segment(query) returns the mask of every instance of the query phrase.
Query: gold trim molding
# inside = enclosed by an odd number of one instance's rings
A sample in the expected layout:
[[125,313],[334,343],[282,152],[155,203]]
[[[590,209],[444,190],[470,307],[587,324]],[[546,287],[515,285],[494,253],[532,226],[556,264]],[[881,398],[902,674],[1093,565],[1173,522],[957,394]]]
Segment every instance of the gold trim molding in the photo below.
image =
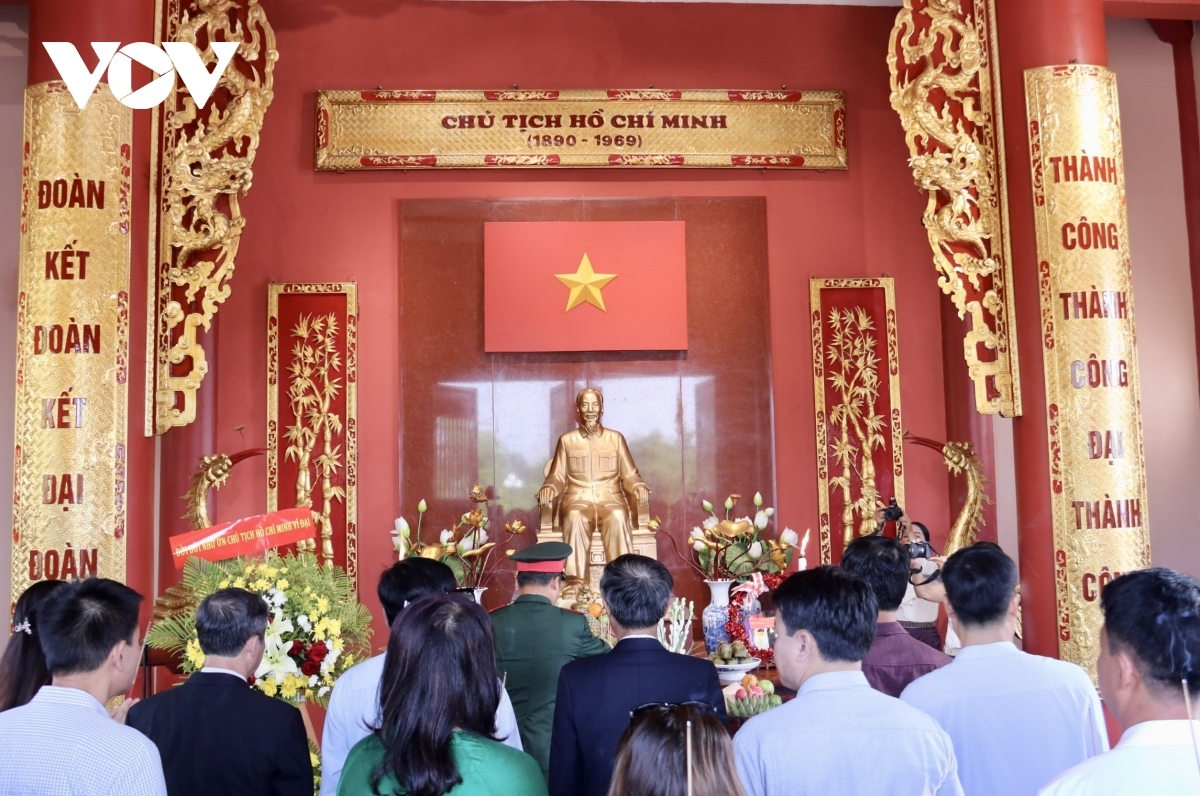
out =
[[[319,531],[317,555],[324,565],[334,564],[333,528],[335,514],[344,513],[346,574],[357,584],[357,356],[358,310],[356,282],[341,283],[274,283],[268,284],[267,511],[278,511],[281,494],[287,503],[310,508]],[[310,307],[299,313],[295,327],[280,328],[280,301],[283,296],[330,296],[345,295],[345,308],[343,313]],[[294,491],[281,488],[281,457],[298,462]],[[281,429],[280,401],[287,401],[295,423]],[[334,407],[339,393],[344,395],[344,415],[339,415]]]
[[977,411],[1013,417],[1022,414],[1012,279],[1002,111],[994,0],[905,0],[891,34],[887,59],[891,77],[890,101],[904,128],[915,182],[928,195],[923,220],[939,274],[938,285],[951,298],[961,318],[969,315],[971,328],[964,337],[964,354],[975,389]]
[[245,222],[238,203],[251,187],[254,161],[265,113],[273,98],[273,69],[278,57],[274,33],[258,0],[226,0],[218,4],[197,0],[157,0],[156,5],[156,41],[189,41],[200,49],[208,70],[216,61],[209,45],[216,40],[242,42],[205,109],[198,109],[190,95],[178,85],[152,117],[151,197],[159,197],[150,214],[148,295],[153,303],[148,320],[147,353],[146,435],[159,434],[195,421],[198,389],[208,370],[206,353],[198,337],[201,327],[207,332],[221,304],[229,298],[237,251]]

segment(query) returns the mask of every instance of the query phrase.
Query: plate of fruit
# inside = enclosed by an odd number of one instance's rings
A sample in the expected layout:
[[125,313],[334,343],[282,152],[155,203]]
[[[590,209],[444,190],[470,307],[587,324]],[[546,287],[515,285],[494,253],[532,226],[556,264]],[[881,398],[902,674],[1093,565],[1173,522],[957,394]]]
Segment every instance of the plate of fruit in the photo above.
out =
[[742,641],[735,642],[723,642],[718,645],[715,651],[709,655],[709,659],[717,669],[720,680],[726,682],[735,682],[741,679],[744,674],[760,666],[760,661],[749,654],[748,650]]
[[769,680],[758,680],[755,676],[747,674],[742,679],[741,684],[732,695],[726,690],[726,705],[728,715],[736,717],[748,717],[756,715],[772,708],[782,705],[782,698],[775,692],[773,683]]

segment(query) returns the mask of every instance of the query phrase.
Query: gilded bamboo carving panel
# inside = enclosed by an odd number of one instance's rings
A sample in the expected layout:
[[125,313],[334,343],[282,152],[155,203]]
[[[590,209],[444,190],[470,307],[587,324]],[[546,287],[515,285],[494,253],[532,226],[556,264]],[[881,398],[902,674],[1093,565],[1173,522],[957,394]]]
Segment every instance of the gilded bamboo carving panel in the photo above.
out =
[[900,377],[894,287],[891,278],[813,279],[810,283],[817,458],[820,562],[824,564],[840,560],[841,551],[856,537],[874,532],[876,505],[893,497],[904,505],[904,474],[900,401]]
[[130,249],[130,176],[132,115],[101,82],[82,111],[60,81],[30,85],[25,91],[18,309],[12,568],[12,600],[35,580],[96,576],[125,580],[126,490]]
[[1144,457],[1123,161],[1115,74],[1099,66],[1073,65],[1028,70],[1025,74],[1038,257],[1044,367],[1047,394],[1049,438],[1060,656],[1094,671],[1102,619],[1099,604],[1100,588],[1119,573],[1149,565],[1149,528],[1146,501]]
[[357,294],[355,283],[271,283],[268,295],[268,512],[284,507],[309,507],[313,512],[318,531],[316,552],[322,563],[343,565],[353,582],[357,579]]

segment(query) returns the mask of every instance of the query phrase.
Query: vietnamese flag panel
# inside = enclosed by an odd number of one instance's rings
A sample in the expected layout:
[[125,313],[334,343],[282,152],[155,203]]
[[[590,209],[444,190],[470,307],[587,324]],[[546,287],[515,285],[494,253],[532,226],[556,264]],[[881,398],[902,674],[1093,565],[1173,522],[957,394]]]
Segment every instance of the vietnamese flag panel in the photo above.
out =
[[484,224],[485,318],[485,352],[542,352],[687,349],[687,311],[685,230],[683,221],[651,222],[489,222]]

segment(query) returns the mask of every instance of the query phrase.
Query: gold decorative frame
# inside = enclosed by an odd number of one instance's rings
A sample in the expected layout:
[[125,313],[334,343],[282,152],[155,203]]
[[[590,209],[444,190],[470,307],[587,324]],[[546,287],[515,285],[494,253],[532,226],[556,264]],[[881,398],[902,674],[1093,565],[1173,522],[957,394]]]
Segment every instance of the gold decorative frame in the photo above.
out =
[[1140,389],[1124,171],[1116,75],[1105,67],[1078,64],[1029,69],[1024,74],[1030,144],[1033,203],[1039,271],[1043,369],[1046,384],[1050,506],[1054,540],[1059,656],[1082,666],[1094,676],[1103,619],[1099,601],[1101,588],[1121,573],[1149,566],[1151,558]]
[[[889,278],[815,279],[810,280],[810,309],[816,433],[820,563],[834,563],[832,503],[839,502],[842,514],[842,548],[852,535],[863,535],[873,530],[876,502],[882,497],[894,496],[902,506],[904,502],[902,427],[900,406],[899,355],[893,279]],[[846,422],[841,422],[841,440],[835,440],[835,425],[856,412],[850,397],[831,404],[827,399],[827,384],[838,387],[850,367],[855,367],[874,382],[874,397],[867,402],[868,415],[859,418],[852,430]],[[833,307],[827,318],[822,296],[841,290],[882,290],[884,311],[873,313],[861,305]],[[883,332],[882,342],[877,336],[867,341],[859,351],[860,362],[851,364],[843,351],[846,332],[837,325],[851,312],[856,332]],[[880,495],[875,474],[887,471],[892,484],[892,495]],[[867,442],[878,448],[868,457],[855,456],[851,461],[843,452],[858,452]],[[851,390],[872,386],[862,378],[845,385]],[[887,406],[884,415],[875,411],[879,396],[886,396]],[[842,488],[843,496],[838,502],[830,499],[833,488]],[[830,472],[839,460],[843,467],[842,475],[832,476]],[[849,433],[853,432],[860,448],[854,448]],[[834,364],[842,368],[834,373]]]
[[[357,584],[357,357],[358,311],[356,283],[271,283],[268,287],[267,345],[268,349],[267,439],[267,511],[277,511],[282,500],[289,505],[313,507],[319,530],[320,549],[316,551],[323,564],[334,564],[334,503],[341,501],[345,543],[345,568],[352,581]],[[280,307],[289,297],[345,296],[344,314],[330,313],[340,325],[332,334],[328,350],[336,353],[336,357],[323,361],[305,360],[297,346],[307,344],[314,325],[302,317],[299,326],[282,330],[279,324],[287,322]],[[316,415],[304,413],[311,426],[281,428],[281,402],[289,401],[290,390],[297,390],[292,400],[309,401],[308,397],[299,398],[305,376],[298,371],[305,368],[324,371],[317,375],[325,389],[344,396],[345,417],[338,417],[328,403],[313,410]],[[308,454],[319,453],[316,459],[304,459],[321,474],[322,457],[326,465],[319,494],[309,466],[298,463],[298,477],[295,490],[282,487],[280,441],[296,443],[295,435],[320,430],[323,436],[308,446]],[[333,474],[344,471],[344,488],[333,483]],[[287,345],[302,331],[305,339],[295,345]],[[285,460],[292,451],[283,450]],[[343,444],[335,445],[339,434]]]
[[[12,603],[33,581],[98,577],[126,580],[127,427],[130,294],[130,180],[133,114],[100,82],[82,110],[60,80],[25,87],[17,321],[11,580]],[[148,534],[138,541],[149,545]]]
[[1013,417],[1021,414],[1021,404],[1005,170],[1002,111],[994,0],[905,0],[891,34],[887,59],[891,76],[891,103],[905,131],[915,183],[929,196],[923,218],[938,274],[938,287],[951,298],[961,317],[970,316],[971,329],[964,338],[964,354],[975,389],[977,411]]
[[422,90],[317,91],[314,168],[319,171],[446,168],[660,168],[847,169],[844,96],[840,91],[615,89],[607,90],[426,91]]
[[245,224],[238,203],[252,185],[252,169],[265,113],[273,98],[273,68],[278,58],[274,33],[258,0],[225,0],[219,4],[199,0],[156,0],[155,42],[186,41],[200,48],[207,69],[216,61],[209,45],[215,41],[241,41],[235,58],[226,69],[206,107],[198,110],[192,97],[177,83],[165,102],[152,114],[150,195],[157,198],[150,211],[148,295],[153,305],[147,321],[146,436],[158,434],[195,421],[197,391],[208,370],[204,348],[198,340],[199,328],[208,329],[221,304],[229,297],[239,240]]

